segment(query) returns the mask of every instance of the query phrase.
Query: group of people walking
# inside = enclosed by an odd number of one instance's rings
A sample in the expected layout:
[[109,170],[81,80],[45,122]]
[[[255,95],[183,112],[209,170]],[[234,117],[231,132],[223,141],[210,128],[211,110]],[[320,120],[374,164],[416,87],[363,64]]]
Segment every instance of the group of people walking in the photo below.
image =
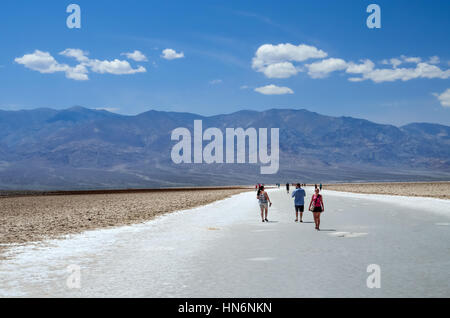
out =
[[[309,204],[309,209],[313,214],[315,225],[316,230],[320,231],[320,219],[321,215],[325,210],[323,197],[320,193],[322,187],[322,183],[319,188],[316,184],[314,196],[313,195]],[[296,217],[295,222],[303,223],[303,216],[305,209],[305,203],[306,191],[302,188],[302,184],[298,183],[295,190],[292,192],[291,197],[294,198],[295,210]],[[265,189],[264,185],[260,185],[257,194],[257,198],[259,202],[261,213],[262,222],[268,222],[268,211],[272,204],[269,196]],[[289,194],[289,184],[286,184],[286,189]]]
[[[286,183],[286,190],[289,195],[290,192],[290,184],[288,183]],[[306,186],[306,184],[301,184],[301,186]],[[292,186],[297,186],[294,184],[292,184]],[[317,189],[317,184],[316,187]],[[320,190],[322,189],[321,187]],[[322,188],[322,185],[321,186]]]

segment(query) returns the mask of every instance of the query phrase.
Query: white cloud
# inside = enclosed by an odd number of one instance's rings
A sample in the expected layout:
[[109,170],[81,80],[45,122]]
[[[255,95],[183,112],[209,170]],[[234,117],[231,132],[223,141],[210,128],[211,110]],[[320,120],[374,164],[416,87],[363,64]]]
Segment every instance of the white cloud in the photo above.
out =
[[299,71],[292,63],[288,62],[280,62],[282,63],[277,63],[268,65],[263,71],[264,74],[269,78],[289,78],[289,77],[297,75]]
[[266,44],[259,47],[253,59],[252,66],[254,70],[264,73],[269,78],[287,78],[296,75],[299,71],[293,64],[292,62],[303,62],[309,59],[323,58],[327,57],[327,53],[312,46],[301,44],[297,46],[289,43],[284,44],[277,44],[279,45]]
[[429,64],[440,64],[440,58],[437,56],[433,56],[426,62]]
[[339,70],[344,70],[348,68],[348,66],[347,62],[341,59],[331,58],[320,61],[305,66],[308,68],[308,74],[313,78],[324,78],[328,76],[328,74]]
[[61,55],[68,57],[74,58],[79,62],[86,62],[90,59],[87,57],[88,53],[83,51],[79,49],[70,49],[70,48],[58,53]]
[[449,88],[441,94],[436,94],[436,96],[440,102],[443,107],[450,107],[450,88]]
[[178,53],[174,50],[169,48],[164,50],[163,49],[161,57],[167,60],[172,60],[177,59],[184,58],[184,53],[182,52]]
[[262,87],[256,88],[255,91],[264,95],[279,95],[290,94],[294,94],[293,90],[287,87],[281,87],[271,84],[273,85],[269,85]]
[[59,72],[64,72],[68,66],[63,64],[59,64],[49,52],[43,52],[39,50],[35,50],[34,53],[24,55],[24,56],[15,59],[16,63],[24,65],[25,67],[39,72],[45,74]]
[[[332,72],[342,71],[348,74],[359,74],[361,77],[353,76],[347,79],[352,82],[358,82],[370,80],[376,83],[398,81],[406,81],[421,78],[432,79],[436,78],[443,79],[448,79],[450,76],[450,70],[442,69],[437,65],[441,63],[438,56],[432,56],[427,60],[420,57],[413,57],[404,55],[394,58],[382,60],[380,64],[391,66],[383,68],[377,67],[376,64],[369,59],[363,59],[359,63],[353,62],[348,62],[343,59],[337,58],[329,58],[327,53],[315,47],[302,44],[297,46],[289,43],[276,45],[268,44],[260,46],[256,52],[252,62],[252,67],[255,71],[263,73],[268,78],[277,78],[282,79],[291,77],[306,70],[309,76],[316,79],[327,77]],[[301,64],[309,59],[322,59],[308,64]]]
[[219,79],[214,79],[216,80],[212,80],[209,82],[211,85],[215,85],[223,83],[223,80]]
[[138,50],[133,51],[135,52],[129,53],[124,53],[120,54],[123,55],[127,57],[129,59],[133,60],[137,62],[144,62],[148,61],[147,57],[140,51]]
[[69,79],[71,79],[79,81],[84,81],[89,79],[88,75],[88,71],[86,67],[83,65],[81,64],[77,65],[77,66],[69,68],[66,72],[66,77]]
[[[366,80],[371,80],[376,83],[399,81],[407,81],[421,78],[432,79],[437,78],[442,79],[446,79],[450,77],[450,70],[443,70],[434,64],[440,62],[437,56],[430,58],[430,62],[419,62],[423,59],[416,57],[410,57],[402,56],[402,60],[395,58],[388,60],[383,60],[381,63],[385,65],[391,65],[393,68],[376,68],[376,66],[370,59],[362,60],[360,64],[352,62],[346,62],[341,59],[329,59],[314,63],[307,66],[309,70],[308,74],[313,78],[323,78],[332,72],[342,70],[349,74],[361,74],[361,77],[350,77],[348,80],[352,82],[360,82]],[[415,67],[398,67],[405,63],[409,63],[416,64]]]
[[372,61],[367,59],[368,60],[363,60],[361,64],[357,64],[352,62],[348,63],[347,66],[346,72],[352,74],[362,74],[367,73],[373,70],[375,66],[375,65]]
[[[388,60],[384,60],[383,59],[382,64],[387,65],[392,65],[394,69],[395,68],[396,68],[403,64],[417,64],[421,62],[423,60],[419,57],[409,57],[401,54],[400,58],[392,58]],[[435,56],[430,59],[430,61],[437,61],[434,59],[440,59],[436,56]],[[429,63],[432,64],[438,64],[439,62],[435,63]]]
[[363,74],[363,79],[371,80],[376,83],[398,81],[396,80],[406,81],[414,79],[423,78],[431,79],[435,78],[446,79],[450,77],[450,70],[443,71],[437,66],[422,62],[417,64],[415,68],[405,68],[383,69],[375,69]]
[[116,59],[112,61],[106,61],[108,60],[101,61],[96,59],[94,60],[90,60],[88,64],[92,71],[96,73],[105,74],[105,73],[117,75],[124,75],[140,73],[146,72],[146,69],[141,66],[134,70],[128,61],[120,60]]
[[350,82],[361,82],[365,80],[364,78],[352,77],[348,79]]
[[43,52],[39,50],[35,50],[34,53],[24,55],[24,56],[15,59],[15,62],[23,65],[27,68],[32,70],[37,71],[43,74],[50,74],[60,72],[65,72],[67,78],[81,81],[88,79],[87,73],[88,73],[87,69],[83,66],[79,65],[72,67],[66,64],[59,64],[51,54],[47,52]]
[[421,58],[417,57],[409,57],[402,55],[401,57],[404,62],[406,63],[410,63],[417,64],[421,62],[422,60]]
[[396,68],[399,66],[403,63],[403,61],[397,58],[392,58],[388,60],[384,60],[383,59],[382,64],[388,65],[392,65],[395,69]]
[[80,63],[75,66],[71,66],[57,62],[55,58],[50,53],[37,50],[31,54],[27,54],[21,57],[14,59],[16,63],[21,64],[30,69],[45,74],[49,74],[59,72],[65,72],[66,77],[73,80],[84,81],[89,79],[88,75],[89,71],[102,74],[109,73],[107,74],[121,75],[147,72],[145,68],[141,66],[135,69],[131,66],[129,62],[116,59],[111,61],[94,59],[90,59],[87,57],[88,53],[78,49],[67,49],[59,53],[62,56],[73,58]]
[[259,47],[253,61],[256,69],[261,66],[273,64],[282,62],[287,61],[291,61],[302,62],[314,58],[323,58],[327,57],[327,53],[312,46],[301,44],[297,46],[296,46],[289,43],[285,44],[274,45],[270,44],[266,44]]

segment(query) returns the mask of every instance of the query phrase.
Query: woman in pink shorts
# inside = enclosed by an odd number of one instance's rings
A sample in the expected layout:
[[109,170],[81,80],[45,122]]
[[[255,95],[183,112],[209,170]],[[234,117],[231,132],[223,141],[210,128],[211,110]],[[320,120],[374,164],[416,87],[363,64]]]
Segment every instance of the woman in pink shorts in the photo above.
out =
[[320,231],[320,219],[321,215],[324,211],[324,207],[323,198],[321,194],[320,196],[320,191],[317,187],[315,190],[315,194],[313,195],[309,206],[309,211],[313,212],[315,224],[316,226],[316,230]]

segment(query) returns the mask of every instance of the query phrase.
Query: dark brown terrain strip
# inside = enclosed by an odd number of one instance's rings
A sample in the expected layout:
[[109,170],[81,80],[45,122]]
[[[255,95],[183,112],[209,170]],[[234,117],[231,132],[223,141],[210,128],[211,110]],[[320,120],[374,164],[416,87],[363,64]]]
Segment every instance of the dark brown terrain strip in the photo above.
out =
[[175,188],[141,189],[113,189],[109,190],[105,189],[97,190],[82,190],[60,191],[0,191],[0,198],[22,197],[45,196],[57,196],[80,195],[93,195],[116,194],[150,193],[161,192],[174,192],[197,191],[225,190],[236,190],[249,189],[252,187],[246,186],[233,186],[225,187],[191,187]]

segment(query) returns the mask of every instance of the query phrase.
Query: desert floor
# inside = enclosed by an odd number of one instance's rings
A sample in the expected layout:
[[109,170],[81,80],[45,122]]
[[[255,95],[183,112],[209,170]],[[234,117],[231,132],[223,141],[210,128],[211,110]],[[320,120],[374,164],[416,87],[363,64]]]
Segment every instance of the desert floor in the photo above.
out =
[[32,242],[68,234],[80,233],[84,231],[100,228],[104,228],[142,223],[164,214],[208,204],[248,190],[250,189],[230,189],[224,188],[215,190],[205,190],[165,191],[146,193],[136,193],[52,196],[32,196],[0,198],[0,250],[8,244]]
[[[59,239],[17,246],[6,250],[6,259],[0,262],[0,297],[222,297],[226,298],[269,297],[450,297],[450,249],[450,200],[324,191],[325,211],[322,215],[322,232],[315,231],[311,212],[305,212],[304,223],[295,223],[293,199],[282,189],[268,190],[273,204],[269,214],[269,223],[261,223],[258,204],[254,192],[243,193],[204,206],[166,214],[142,224],[89,231]],[[306,188],[308,202],[313,192],[313,188]],[[79,285],[73,285],[74,277],[78,277]],[[373,286],[375,276],[379,285]]]
[[350,184],[344,184],[324,185],[327,190],[347,192],[371,194],[378,194],[395,195],[417,197],[430,197],[444,199],[450,199],[450,182],[425,182],[421,183],[372,183]]

